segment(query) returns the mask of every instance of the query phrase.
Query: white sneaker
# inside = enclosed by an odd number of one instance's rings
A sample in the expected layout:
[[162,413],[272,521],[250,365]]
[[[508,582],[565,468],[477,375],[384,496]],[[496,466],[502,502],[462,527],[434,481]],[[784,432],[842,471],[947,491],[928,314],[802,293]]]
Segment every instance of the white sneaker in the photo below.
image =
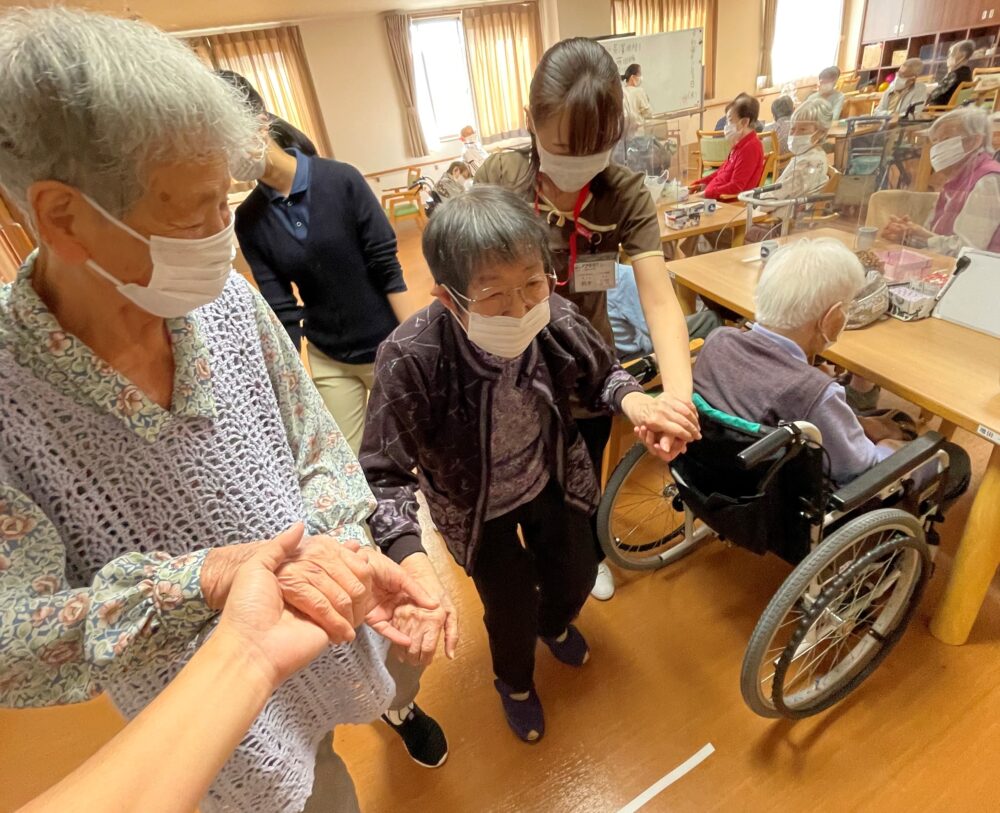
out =
[[591,594],[594,598],[603,601],[607,601],[613,597],[615,593],[615,586],[614,577],[609,567],[606,562],[601,562],[598,567],[595,583],[592,589]]

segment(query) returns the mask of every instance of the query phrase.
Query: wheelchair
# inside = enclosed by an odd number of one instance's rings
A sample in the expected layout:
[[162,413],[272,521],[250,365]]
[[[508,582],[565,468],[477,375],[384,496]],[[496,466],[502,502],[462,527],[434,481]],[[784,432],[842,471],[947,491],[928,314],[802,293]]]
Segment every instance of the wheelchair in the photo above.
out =
[[921,598],[932,568],[929,540],[936,541],[933,523],[942,519],[940,508],[949,461],[942,436],[932,431],[912,441],[848,485],[836,489],[828,477],[829,465],[818,429],[803,421],[769,428],[720,412],[695,395],[703,437],[668,466],[637,444],[625,456],[610,476],[598,513],[598,537],[609,559],[623,568],[653,570],[676,562],[713,537],[760,554],[775,553],[794,568],[770,601],[752,633],[743,661],[740,682],[742,696],[751,710],[764,717],[803,718],[825,710],[857,688],[885,658],[903,634]]

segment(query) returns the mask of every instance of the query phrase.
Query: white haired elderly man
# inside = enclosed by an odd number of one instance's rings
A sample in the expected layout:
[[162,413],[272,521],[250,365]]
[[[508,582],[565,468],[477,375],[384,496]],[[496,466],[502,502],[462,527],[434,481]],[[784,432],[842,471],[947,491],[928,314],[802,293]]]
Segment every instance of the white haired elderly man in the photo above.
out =
[[[838,484],[847,483],[893,453],[904,436],[892,421],[878,418],[858,418],[848,405],[843,387],[812,364],[836,340],[847,322],[846,309],[864,282],[863,268],[854,253],[835,239],[801,240],[781,248],[770,258],[758,284],[755,296],[756,322],[749,331],[721,327],[708,337],[694,368],[694,389],[713,407],[750,421],[776,427],[781,421],[805,420],[819,428],[830,460],[832,479]],[[944,497],[951,500],[968,486],[969,456],[955,444],[946,445],[951,461]]]
[[918,58],[909,58],[901,64],[893,81],[883,94],[875,111],[876,115],[903,117],[919,115],[927,103],[928,93],[927,85],[918,80],[924,69],[924,62]]
[[[236,572],[263,541],[289,528],[302,539],[277,571],[286,611],[299,613],[323,629],[332,645],[281,684],[210,788],[201,810],[291,811],[359,809],[350,778],[330,747],[330,730],[338,723],[371,721],[390,706],[394,693],[383,636],[405,646],[441,627],[440,602],[403,569],[366,543],[362,525],[376,505],[357,461],[325,408],[284,331],[260,296],[233,269],[233,224],[227,201],[231,163],[260,148],[259,123],[225,81],[213,75],[181,42],[143,24],[61,8],[14,11],[0,18],[0,184],[30,218],[41,244],[11,285],[0,289],[0,704],[25,707],[84,701],[104,689],[127,717],[134,717],[158,694],[212,633]],[[256,681],[277,671],[263,648],[248,646],[223,666]]]

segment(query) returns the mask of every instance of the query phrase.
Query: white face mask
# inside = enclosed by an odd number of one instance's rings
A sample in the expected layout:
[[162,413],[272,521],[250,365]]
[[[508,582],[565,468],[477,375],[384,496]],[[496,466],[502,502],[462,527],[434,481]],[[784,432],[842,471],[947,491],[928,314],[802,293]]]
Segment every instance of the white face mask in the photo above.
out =
[[739,133],[739,129],[734,124],[727,122],[724,127],[724,136],[729,142],[735,141]]
[[266,149],[256,155],[244,153],[231,161],[230,170],[231,177],[237,181],[244,182],[257,181],[263,176],[266,168]]
[[818,89],[820,94],[826,96],[833,92],[835,88],[835,83],[824,82],[820,83]]
[[962,161],[966,156],[963,137],[953,137],[931,145],[930,152],[930,161],[934,170],[938,172],[951,167]]
[[524,352],[541,330],[550,323],[550,310],[548,298],[534,306],[520,318],[504,316],[493,316],[489,317],[470,311],[459,303],[459,297],[452,291],[448,289],[456,303],[468,315],[468,326],[465,330],[470,341],[489,354],[508,359],[516,358]]
[[162,318],[174,318],[186,315],[196,309],[215,300],[222,292],[231,271],[235,252],[233,219],[219,232],[206,238],[194,239],[182,239],[153,235],[147,238],[113,216],[87,195],[83,197],[108,220],[133,237],[149,246],[153,269],[147,286],[122,282],[92,260],[88,260],[86,265],[115,286],[119,293],[147,312]]
[[895,93],[903,92],[909,88],[910,80],[906,78],[898,76],[893,81],[891,85],[890,90]]
[[801,155],[809,151],[813,145],[813,136],[809,135],[790,135],[788,139],[788,147],[790,152],[795,155]]
[[466,191],[472,189],[474,182],[473,178],[465,178],[462,184]]
[[546,150],[536,139],[536,145],[540,159],[540,171],[546,175],[558,189],[568,193],[580,190],[598,174],[608,167],[612,149],[586,156],[556,155]]

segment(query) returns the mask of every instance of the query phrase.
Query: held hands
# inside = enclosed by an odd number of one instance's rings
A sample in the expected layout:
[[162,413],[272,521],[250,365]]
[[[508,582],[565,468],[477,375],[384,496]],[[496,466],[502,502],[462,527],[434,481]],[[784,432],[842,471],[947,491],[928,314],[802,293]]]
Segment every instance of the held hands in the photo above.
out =
[[428,666],[433,660],[442,632],[444,636],[445,655],[450,659],[454,658],[459,636],[458,614],[446,590],[441,584],[427,555],[423,553],[416,553],[404,558],[402,568],[416,580],[432,597],[437,599],[440,606],[433,610],[423,609],[412,604],[404,604],[397,607],[393,615],[392,625],[410,638],[409,647],[394,647],[396,657],[401,661],[416,665]]
[[411,604],[423,610],[437,610],[440,604],[401,567],[376,549],[362,546],[356,541],[341,542],[329,536],[321,535],[304,539],[295,552],[277,572],[285,602],[325,630],[332,644],[354,641],[356,627],[366,623],[394,644],[408,647],[411,643],[410,638],[391,623],[396,608]]
[[688,443],[701,438],[696,408],[690,402],[664,392],[658,399],[642,393],[634,392],[625,396],[622,401],[622,411],[635,427],[635,434],[651,453],[668,463],[685,451]]
[[934,236],[932,232],[913,222],[906,216],[901,217],[891,216],[889,222],[883,229],[880,235],[883,239],[900,244],[906,242],[926,244],[927,238]]
[[298,547],[304,527],[299,523],[286,530],[272,540],[245,547],[252,548],[252,553],[236,570],[213,640],[231,640],[238,651],[247,653],[249,663],[260,667],[263,678],[272,689],[317,657],[331,642],[326,632],[303,615],[286,604],[276,572]]

